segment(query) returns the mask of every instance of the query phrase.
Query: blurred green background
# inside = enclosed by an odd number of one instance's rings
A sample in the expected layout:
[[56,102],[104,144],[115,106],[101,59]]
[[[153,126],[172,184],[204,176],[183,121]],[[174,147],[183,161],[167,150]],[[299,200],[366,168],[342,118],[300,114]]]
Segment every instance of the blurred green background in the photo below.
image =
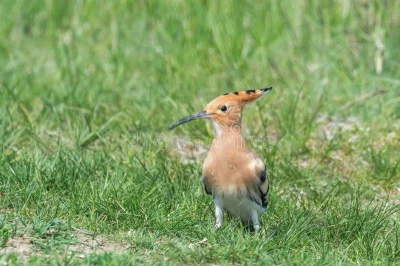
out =
[[[1,0],[0,5],[0,140],[2,151],[0,158],[0,243],[8,247],[11,239],[21,235],[16,228],[29,228],[34,223],[70,232],[82,227],[94,236],[101,234],[119,241],[126,241],[135,247],[125,258],[114,254],[89,256],[85,263],[110,264],[145,263],[258,263],[262,261],[275,264],[336,264],[391,263],[399,261],[400,253],[398,244],[400,163],[400,1],[374,1],[352,0],[320,1],[111,1]],[[213,215],[211,199],[204,194],[199,180],[204,152],[193,146],[195,140],[208,145],[212,139],[212,130],[208,122],[191,122],[169,133],[165,127],[182,117],[203,109],[205,104],[223,92],[274,87],[272,92],[245,111],[245,134],[253,148],[266,158],[273,185],[271,207],[263,217],[265,227],[261,237],[248,236],[235,221],[227,222],[221,233],[212,234]],[[63,240],[66,235],[39,235],[46,243],[33,248],[50,255],[50,259],[32,255],[31,263],[41,264],[63,256],[63,245],[53,239]],[[3,261],[20,262],[19,256],[3,255]],[[182,148],[170,143],[174,137],[186,144]],[[26,229],[26,234],[38,237],[37,230]],[[199,244],[206,237],[209,244]],[[15,224],[17,218],[23,222]]]

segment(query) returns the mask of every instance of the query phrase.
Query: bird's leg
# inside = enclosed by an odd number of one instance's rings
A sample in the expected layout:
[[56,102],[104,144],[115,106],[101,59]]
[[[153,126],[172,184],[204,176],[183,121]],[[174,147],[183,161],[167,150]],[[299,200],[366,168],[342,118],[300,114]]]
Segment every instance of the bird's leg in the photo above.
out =
[[259,218],[257,210],[252,210],[251,213],[251,217],[253,224],[254,231],[257,233],[259,232],[260,228]]
[[223,206],[221,201],[217,199],[214,200],[215,207],[215,211],[216,221],[215,228],[216,230],[220,228],[222,226],[223,222]]

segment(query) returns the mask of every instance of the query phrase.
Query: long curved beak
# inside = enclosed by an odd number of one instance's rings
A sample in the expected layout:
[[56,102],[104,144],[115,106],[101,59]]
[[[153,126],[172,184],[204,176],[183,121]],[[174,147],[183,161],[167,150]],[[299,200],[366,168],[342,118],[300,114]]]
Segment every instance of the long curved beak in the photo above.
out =
[[181,119],[177,121],[173,124],[168,127],[168,130],[170,130],[180,125],[193,120],[198,119],[210,118],[212,116],[205,111],[200,111],[200,112],[192,114]]

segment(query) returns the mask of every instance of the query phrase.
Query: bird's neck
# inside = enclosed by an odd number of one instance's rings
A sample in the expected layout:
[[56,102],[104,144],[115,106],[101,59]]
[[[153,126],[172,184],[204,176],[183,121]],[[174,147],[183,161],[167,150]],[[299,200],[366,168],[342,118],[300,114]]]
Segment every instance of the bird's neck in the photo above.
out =
[[228,149],[232,151],[232,149],[241,151],[246,150],[247,152],[248,148],[245,139],[242,135],[242,127],[240,123],[236,123],[231,125],[222,125],[214,121],[212,121],[215,133],[214,139],[212,145],[214,149],[225,151]]
[[242,127],[241,122],[234,123],[230,124],[223,124],[219,123],[216,121],[212,121],[212,123],[214,130],[215,138],[223,137],[236,136],[242,136]]

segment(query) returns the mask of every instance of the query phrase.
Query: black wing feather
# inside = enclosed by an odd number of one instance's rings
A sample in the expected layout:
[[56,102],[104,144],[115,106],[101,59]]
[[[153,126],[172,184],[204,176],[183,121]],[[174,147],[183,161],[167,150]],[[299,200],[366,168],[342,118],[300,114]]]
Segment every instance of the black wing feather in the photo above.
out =
[[206,193],[207,194],[211,195],[212,193],[210,189],[207,185],[205,181],[205,179],[203,176],[201,179],[204,185],[204,189]]
[[[259,177],[260,181],[258,188],[260,194],[262,206],[263,208],[267,208],[268,204],[269,185],[267,178],[267,172],[264,164],[264,169],[261,173]],[[266,183],[264,182],[267,182],[267,186],[266,189],[262,186]]]

